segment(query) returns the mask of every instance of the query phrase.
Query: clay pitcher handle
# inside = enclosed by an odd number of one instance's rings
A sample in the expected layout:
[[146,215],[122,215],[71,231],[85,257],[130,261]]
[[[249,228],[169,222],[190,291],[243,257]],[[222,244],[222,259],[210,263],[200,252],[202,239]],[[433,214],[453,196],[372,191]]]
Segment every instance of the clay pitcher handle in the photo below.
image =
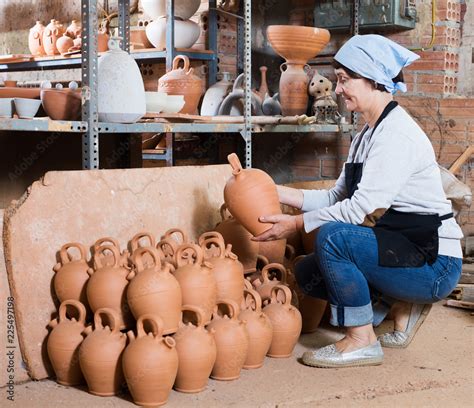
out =
[[104,245],[99,247],[97,251],[94,255],[94,262],[98,267],[98,269],[103,268],[105,265],[101,262],[104,258],[103,253],[108,250],[113,254],[114,259],[114,263],[111,267],[117,267],[119,266],[120,256],[119,250],[117,247],[110,245]]
[[94,251],[94,253],[98,251],[100,247],[104,245],[105,244],[110,244],[116,247],[120,250],[120,246],[118,241],[115,239],[111,237],[105,237],[100,239],[95,242],[93,247]]
[[269,271],[275,269],[279,271],[281,275],[281,279],[279,280],[282,284],[287,282],[287,274],[286,269],[283,265],[276,263],[270,263],[264,267],[262,271],[262,275],[264,283],[266,283],[271,282],[268,275]]
[[244,289],[254,290],[253,289],[253,287],[250,281],[246,279],[244,279]]
[[136,272],[138,273],[142,272],[145,268],[143,262],[143,254],[147,253],[152,256],[155,264],[155,268],[159,270],[162,268],[162,262],[158,252],[154,247],[141,247],[134,251],[132,256],[132,260],[136,267]]
[[278,299],[278,293],[279,291],[283,291],[285,296],[284,305],[290,305],[292,296],[291,291],[287,286],[281,285],[275,285],[271,290],[271,303],[279,303],[277,297]]
[[140,240],[144,238],[148,239],[148,241],[149,245],[144,245],[146,246],[155,247],[155,240],[151,233],[147,232],[139,232],[132,238],[131,243],[132,252],[143,246],[140,245]]
[[286,244],[285,251],[285,258],[292,262],[294,261],[296,253],[295,249],[292,245],[288,244]]
[[[165,233],[162,238],[162,239],[165,238],[176,241],[179,244],[185,244],[187,241],[187,237],[185,233],[180,229],[178,228],[172,228],[165,232]],[[177,234],[181,236],[181,241],[178,240],[174,238],[173,237],[174,234]]]
[[152,331],[151,332],[155,338],[161,338],[163,334],[164,324],[162,318],[156,315],[150,314],[141,315],[137,321],[137,339],[149,335],[145,332],[144,325],[145,320],[150,323],[152,327]]
[[[156,244],[156,248],[161,256],[162,253],[163,257],[163,259],[167,255],[171,257],[174,257],[176,253],[178,247],[178,243],[174,240],[170,238],[164,238]],[[169,250],[165,249],[169,246]]]
[[281,73],[285,72],[286,71],[288,66],[286,62],[285,62],[280,65],[280,69]]
[[241,173],[243,169],[240,161],[237,155],[238,154],[232,153],[226,157],[233,170],[233,175],[235,176]]
[[[244,294],[244,300],[242,301],[242,305],[243,305],[242,309],[251,309],[257,312],[261,312],[261,308],[262,300],[260,294],[256,291],[252,289],[248,289],[246,288],[243,290]],[[245,298],[247,294],[251,296],[254,299],[255,303],[255,309],[252,308],[252,306],[248,307]]]
[[[178,268],[190,264],[195,264],[201,266],[203,262],[203,253],[202,248],[195,244],[184,244],[180,245],[176,253],[176,260]],[[188,262],[188,259],[182,257],[185,251],[194,252],[195,258],[194,262]]]
[[218,316],[218,309],[219,305],[225,305],[229,307],[229,318],[237,321],[237,317],[239,313],[239,307],[236,301],[235,301],[231,299],[221,299],[216,303],[214,314]]
[[233,218],[232,217],[232,216],[228,210],[227,205],[224,203],[223,203],[220,208],[220,213],[222,221]]
[[188,311],[193,313],[196,317],[196,327],[204,327],[204,311],[200,307],[192,305],[183,305],[182,307],[182,311]]
[[173,60],[173,64],[172,68],[173,70],[177,70],[179,66],[179,62],[182,61],[184,62],[184,69],[186,72],[189,71],[190,62],[188,57],[184,55],[177,55]]
[[68,249],[72,248],[76,248],[78,249],[80,253],[80,257],[79,261],[86,261],[86,251],[85,246],[79,243],[68,243],[64,245],[63,245],[61,249],[60,250],[60,259],[63,265],[72,261],[73,261],[73,259],[70,255],[69,256]]
[[[225,258],[226,252],[225,244],[222,235],[217,232],[209,232],[202,234],[199,238],[199,244],[203,251],[210,249],[213,244],[219,248],[219,255],[215,258]],[[217,234],[220,236],[219,238]]]
[[112,334],[119,333],[119,326],[117,323],[119,319],[118,313],[114,309],[108,308],[98,308],[94,314],[94,327],[96,331],[99,328],[105,328],[102,323],[102,319],[101,315],[104,315],[108,317],[110,321],[110,327]]
[[79,317],[78,322],[84,325],[85,325],[86,314],[86,310],[84,305],[80,302],[76,300],[67,300],[61,303],[60,307],[59,308],[59,322],[63,322],[63,321],[67,320],[66,311],[67,313],[67,306],[71,306],[75,308],[79,313]]
[[200,235],[198,241],[199,246],[203,247],[202,246],[202,244],[208,239],[213,238],[217,239],[223,243],[224,243],[225,246],[223,235],[216,231],[209,231]]

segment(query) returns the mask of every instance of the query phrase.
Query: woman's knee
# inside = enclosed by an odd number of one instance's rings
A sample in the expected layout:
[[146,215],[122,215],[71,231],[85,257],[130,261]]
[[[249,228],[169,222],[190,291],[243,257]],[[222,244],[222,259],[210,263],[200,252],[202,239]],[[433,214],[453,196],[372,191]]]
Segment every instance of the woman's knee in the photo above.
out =
[[335,234],[336,234],[344,229],[347,229],[347,224],[340,222],[329,222],[324,224],[320,227],[315,240],[316,247],[315,249],[317,250],[322,247],[329,242],[329,240],[333,238]]
[[314,254],[312,254],[307,256],[295,265],[295,269],[294,272],[296,281],[300,289],[306,294],[311,294],[317,286],[321,284],[323,279],[320,273]]

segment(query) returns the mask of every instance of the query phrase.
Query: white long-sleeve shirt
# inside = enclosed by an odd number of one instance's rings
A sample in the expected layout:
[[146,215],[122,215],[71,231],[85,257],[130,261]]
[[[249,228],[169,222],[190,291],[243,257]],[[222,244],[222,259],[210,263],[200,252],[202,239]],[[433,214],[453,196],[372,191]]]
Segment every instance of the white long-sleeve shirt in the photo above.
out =
[[[357,189],[351,198],[347,198],[344,168],[334,187],[329,190],[303,190],[304,229],[307,233],[328,222],[337,221],[357,225],[368,225],[367,220],[372,218],[374,212],[391,208],[398,211],[422,214],[437,214],[441,216],[452,212],[451,202],[447,199],[442,186],[440,171],[435,158],[435,154],[430,141],[424,132],[403,108],[397,105],[379,125],[372,136],[373,129],[369,129],[363,134],[358,132],[351,144],[347,162],[363,163],[363,174]],[[462,257],[460,239],[464,236],[454,217],[443,221],[438,231],[439,237],[439,254],[457,257]],[[357,152],[353,151],[360,142]]]

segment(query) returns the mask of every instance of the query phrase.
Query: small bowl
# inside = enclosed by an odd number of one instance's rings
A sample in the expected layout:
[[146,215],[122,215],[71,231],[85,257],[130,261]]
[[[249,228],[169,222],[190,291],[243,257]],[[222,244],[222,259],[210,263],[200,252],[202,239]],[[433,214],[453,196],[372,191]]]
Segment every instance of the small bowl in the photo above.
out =
[[146,104],[146,111],[152,113],[158,113],[162,112],[165,107],[167,103],[167,99],[168,95],[163,92],[145,92]]
[[41,101],[36,99],[14,98],[15,109],[17,114],[18,114],[19,118],[30,119],[34,117],[37,113],[41,105]]
[[41,89],[41,100],[46,114],[53,120],[78,120],[80,117],[82,105],[81,94],[80,90],[62,89]]
[[13,98],[0,98],[0,118],[12,118],[13,114],[14,107],[13,104]]
[[17,87],[17,81],[15,80],[4,80],[4,86],[7,87]]
[[167,95],[166,103],[163,108],[163,113],[167,113],[171,114],[180,112],[183,108],[185,104],[184,95]]

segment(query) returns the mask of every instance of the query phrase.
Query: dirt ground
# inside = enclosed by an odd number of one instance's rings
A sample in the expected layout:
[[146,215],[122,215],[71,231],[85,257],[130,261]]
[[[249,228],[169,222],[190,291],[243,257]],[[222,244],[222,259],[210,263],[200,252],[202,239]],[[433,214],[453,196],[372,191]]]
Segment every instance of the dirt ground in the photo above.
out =
[[[301,336],[292,359],[275,359],[267,358],[263,368],[256,370],[243,370],[240,379],[230,382],[210,381],[207,390],[198,394],[184,394],[173,391],[166,407],[312,407],[316,406],[345,407],[474,407],[473,357],[474,351],[474,318],[469,311],[444,307],[438,302],[407,349],[384,349],[385,354],[384,363],[380,366],[338,369],[323,369],[307,367],[298,362],[297,358],[307,349],[326,345],[341,337],[341,333],[330,326],[324,326],[315,333]],[[87,393],[85,388],[74,388],[61,386],[50,380],[16,385],[14,390],[15,402],[6,401],[6,389],[2,388],[2,407],[41,408],[62,408],[129,407],[133,406],[129,395],[101,398]],[[391,322],[386,322],[376,331],[380,333],[391,329]]]

